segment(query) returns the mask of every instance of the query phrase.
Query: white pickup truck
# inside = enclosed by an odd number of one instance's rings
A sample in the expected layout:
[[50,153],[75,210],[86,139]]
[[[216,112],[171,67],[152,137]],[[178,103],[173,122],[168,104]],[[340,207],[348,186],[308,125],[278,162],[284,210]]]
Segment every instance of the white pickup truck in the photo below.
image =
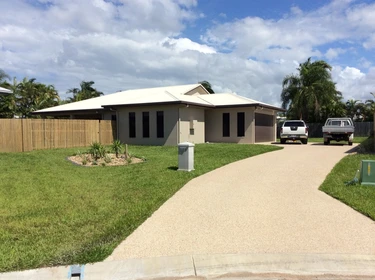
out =
[[300,140],[303,144],[307,144],[308,140],[308,128],[303,120],[286,120],[283,124],[280,130],[280,142],[281,144],[285,144],[287,140]]
[[341,141],[347,141],[349,146],[353,144],[354,132],[354,125],[352,119],[348,118],[328,118],[325,124],[322,128],[323,135],[324,141],[324,145],[329,145],[331,140],[334,140],[338,142]]

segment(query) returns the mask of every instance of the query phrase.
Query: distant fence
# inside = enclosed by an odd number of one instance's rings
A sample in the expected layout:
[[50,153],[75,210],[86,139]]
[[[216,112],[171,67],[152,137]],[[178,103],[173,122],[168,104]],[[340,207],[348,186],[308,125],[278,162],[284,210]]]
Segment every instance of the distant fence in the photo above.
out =
[[[354,122],[355,128],[354,136],[363,137],[367,137],[371,135],[374,131],[374,123],[372,122]],[[324,124],[318,123],[308,123],[309,131],[309,137],[314,138],[319,138],[323,137],[322,130],[322,128]],[[282,124],[282,123],[278,125],[278,131],[277,129],[278,137],[279,137],[280,128]]]
[[52,119],[0,119],[0,152],[24,152],[39,149],[66,148],[88,146],[95,141],[99,142],[105,145],[111,144],[116,137],[116,122],[105,120],[74,120]]
[[[362,137],[369,137],[374,130],[374,126],[373,122],[354,122],[355,129],[354,134],[354,138],[355,136]],[[316,138],[318,138],[323,137],[322,130],[322,128],[324,124],[314,123],[310,123],[308,124],[307,124],[309,128],[309,137]]]

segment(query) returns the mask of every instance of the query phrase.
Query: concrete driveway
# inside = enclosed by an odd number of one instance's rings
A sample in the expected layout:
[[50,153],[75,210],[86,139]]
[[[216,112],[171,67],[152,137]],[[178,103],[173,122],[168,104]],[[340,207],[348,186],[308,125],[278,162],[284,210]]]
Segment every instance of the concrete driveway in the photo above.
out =
[[135,258],[200,254],[257,253],[294,253],[375,254],[375,223],[342,203],[319,191],[318,188],[335,164],[346,155],[352,147],[346,146],[335,146],[286,144],[282,150],[242,160],[213,171],[189,182],[146,221],[131,235],[117,247],[107,260],[121,260]]

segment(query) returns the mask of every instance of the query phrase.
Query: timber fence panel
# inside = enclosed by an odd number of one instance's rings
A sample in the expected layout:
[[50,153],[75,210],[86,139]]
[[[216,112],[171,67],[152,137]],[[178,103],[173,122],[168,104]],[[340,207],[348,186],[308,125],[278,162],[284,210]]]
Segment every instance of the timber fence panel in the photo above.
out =
[[32,128],[32,120],[30,119],[23,119],[21,120],[20,120],[22,124],[22,151],[24,152],[31,151],[33,150],[33,146],[32,133],[31,134]]
[[64,148],[89,146],[94,142],[101,142],[106,145],[111,144],[116,137],[116,121],[87,120],[43,119],[0,119],[0,152],[15,152],[30,151],[36,149],[41,149]]
[[5,119],[0,122],[0,130],[1,128],[0,138],[1,152],[21,152],[22,150],[22,124],[21,120],[13,119]]
[[44,149],[45,149],[45,131],[44,120],[40,119],[36,119],[31,122],[31,130],[32,148],[33,150]]

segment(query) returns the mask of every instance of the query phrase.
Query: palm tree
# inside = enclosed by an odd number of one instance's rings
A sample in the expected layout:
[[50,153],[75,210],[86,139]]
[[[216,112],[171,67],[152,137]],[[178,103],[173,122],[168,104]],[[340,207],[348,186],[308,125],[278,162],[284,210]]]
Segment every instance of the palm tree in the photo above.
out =
[[207,81],[202,81],[198,83],[201,84],[210,94],[214,94],[215,93],[213,89],[212,90],[212,85]]
[[322,120],[321,111],[322,105],[327,104],[340,100],[340,92],[337,91],[330,74],[331,66],[326,62],[322,60],[312,62],[310,57],[307,61],[299,65],[298,74],[287,75],[282,82],[282,87],[283,87],[281,95],[282,107],[287,110],[288,117],[292,118],[303,119],[309,122],[318,121]]
[[346,102],[346,110],[347,116],[353,119],[357,119],[359,117],[359,113],[360,105],[359,107],[360,101],[358,100],[351,99]]
[[73,88],[68,90],[67,93],[72,93],[74,97],[70,98],[69,97],[70,102],[74,102],[88,99],[96,97],[103,95],[103,92],[98,91],[94,88],[92,87],[94,83],[93,81],[82,81],[80,84],[80,88]]

